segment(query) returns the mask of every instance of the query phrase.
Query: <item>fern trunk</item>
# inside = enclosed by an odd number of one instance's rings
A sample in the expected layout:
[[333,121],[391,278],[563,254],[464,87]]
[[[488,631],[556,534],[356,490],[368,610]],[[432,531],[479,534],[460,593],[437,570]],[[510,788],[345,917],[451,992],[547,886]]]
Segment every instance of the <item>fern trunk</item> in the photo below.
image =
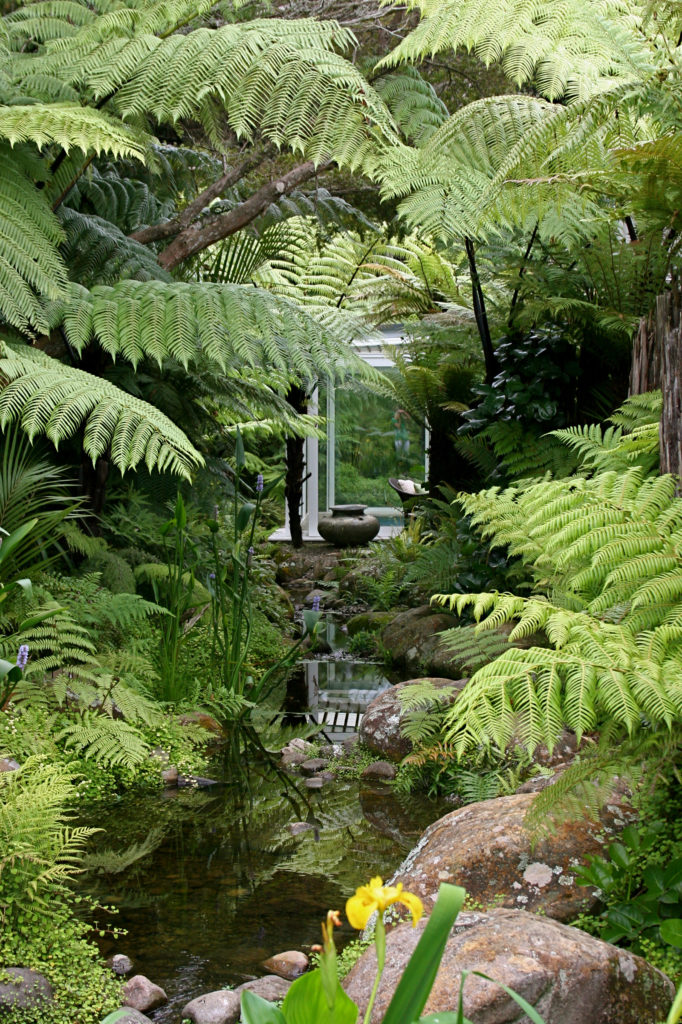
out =
[[673,278],[669,291],[657,297],[655,309],[641,321],[634,348],[630,385],[630,394],[637,394],[660,388],[662,392],[662,411],[660,429],[660,463],[661,473],[670,473],[682,479],[682,289],[678,280]]
[[[297,549],[302,547],[303,541],[302,537],[301,508],[303,490],[304,470],[304,439],[297,437],[288,437],[286,444],[286,472],[285,495],[288,509],[291,540],[293,547]],[[297,413],[304,413],[307,408],[307,402],[305,390],[299,387],[291,387],[287,397],[287,401]]]

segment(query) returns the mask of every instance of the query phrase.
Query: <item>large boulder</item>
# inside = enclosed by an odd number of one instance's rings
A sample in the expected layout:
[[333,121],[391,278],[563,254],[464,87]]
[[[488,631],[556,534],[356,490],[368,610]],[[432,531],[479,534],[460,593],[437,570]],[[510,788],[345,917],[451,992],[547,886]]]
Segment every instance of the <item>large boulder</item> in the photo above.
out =
[[381,642],[394,664],[410,672],[416,672],[420,670],[422,658],[421,651],[424,644],[437,634],[456,625],[458,621],[457,617],[444,611],[439,611],[427,604],[398,614],[381,632]]
[[[457,1011],[462,970],[479,971],[514,990],[536,1008],[546,1024],[641,1024],[665,1019],[675,989],[666,976],[639,957],[566,925],[523,911],[499,909],[488,913],[462,913],[447,943],[424,1014]],[[478,1024],[510,1024],[527,1019],[512,998],[496,985],[472,975],[464,983],[463,1013]],[[386,965],[370,1020],[374,1024],[380,1022],[426,924],[424,918],[416,928],[404,923],[387,935]],[[362,1021],[377,968],[373,947],[362,955],[342,984],[348,994],[358,1004]]]
[[[402,735],[401,726],[404,715],[399,697],[400,692],[404,687],[425,681],[420,679],[415,679],[400,683],[384,691],[369,704],[362,720],[359,732],[361,741],[372,751],[388,761],[399,762],[412,751],[412,743]],[[461,690],[467,681],[442,678],[427,678],[438,689],[451,689],[453,697]]]
[[472,804],[449,813],[431,825],[400,867],[392,881],[399,882],[422,899],[428,912],[435,901],[441,881],[463,886],[473,901],[484,908],[493,904],[540,912],[553,919],[564,921],[575,917],[582,908],[596,904],[595,890],[577,884],[574,871],[587,855],[601,853],[607,835],[618,831],[636,815],[626,807],[616,804],[604,808],[599,824],[583,819],[563,822],[532,846],[531,837],[524,826],[524,818],[535,796],[529,793],[502,797]]
[[21,967],[0,968],[0,1020],[4,1019],[5,1013],[23,1011],[34,1011],[52,1001],[53,997],[53,990],[47,979],[37,971]]

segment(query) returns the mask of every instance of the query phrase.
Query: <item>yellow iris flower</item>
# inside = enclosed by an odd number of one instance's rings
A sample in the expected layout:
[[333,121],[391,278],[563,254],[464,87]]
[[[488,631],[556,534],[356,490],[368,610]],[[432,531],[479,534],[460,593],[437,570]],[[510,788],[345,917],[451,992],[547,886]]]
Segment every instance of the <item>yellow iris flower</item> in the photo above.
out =
[[346,914],[351,926],[357,929],[364,929],[373,913],[378,912],[381,917],[387,908],[396,903],[402,903],[411,912],[413,927],[417,924],[423,912],[423,906],[421,901],[416,895],[403,891],[402,882],[395,886],[383,886],[381,877],[377,876],[370,881],[369,885],[359,887],[354,895],[348,899],[346,906]]

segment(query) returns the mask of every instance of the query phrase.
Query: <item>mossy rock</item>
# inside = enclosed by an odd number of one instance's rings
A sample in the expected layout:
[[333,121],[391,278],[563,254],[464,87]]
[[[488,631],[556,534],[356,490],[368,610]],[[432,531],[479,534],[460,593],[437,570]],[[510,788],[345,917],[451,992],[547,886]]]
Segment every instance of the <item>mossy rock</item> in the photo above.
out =
[[352,637],[358,633],[363,632],[377,632],[381,630],[391,622],[395,616],[395,612],[387,611],[368,611],[356,615],[349,619],[347,623],[347,627],[348,635]]

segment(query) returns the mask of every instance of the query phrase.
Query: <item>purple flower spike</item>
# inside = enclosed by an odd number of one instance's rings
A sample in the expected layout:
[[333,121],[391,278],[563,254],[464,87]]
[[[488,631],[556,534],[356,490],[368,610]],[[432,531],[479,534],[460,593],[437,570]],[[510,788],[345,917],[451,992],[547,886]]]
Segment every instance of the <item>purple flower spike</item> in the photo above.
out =
[[264,483],[263,475],[260,472],[257,476],[256,487],[256,491],[259,493],[263,491]]
[[248,550],[248,554],[251,556],[253,556],[255,554],[255,550],[253,546],[250,546]]
[[212,581],[213,580],[216,578],[216,574],[213,572],[212,571],[209,575],[209,577]]
[[316,595],[313,597],[312,604],[312,610],[316,612],[320,611],[320,597]]
[[29,646],[26,644],[22,644],[19,648],[16,664],[21,670],[25,669],[27,664],[29,651]]

